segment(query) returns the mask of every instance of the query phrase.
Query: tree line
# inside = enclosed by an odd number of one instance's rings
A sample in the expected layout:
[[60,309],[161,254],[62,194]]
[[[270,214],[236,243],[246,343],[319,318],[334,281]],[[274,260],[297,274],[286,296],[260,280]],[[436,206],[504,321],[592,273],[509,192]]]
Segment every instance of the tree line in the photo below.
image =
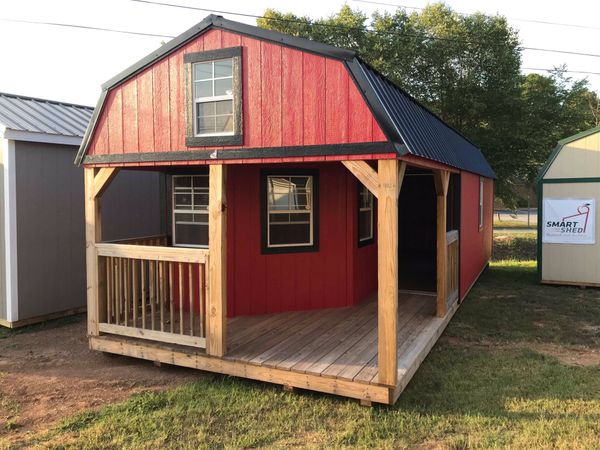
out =
[[258,26],[358,51],[360,57],[417,99],[481,148],[497,175],[496,194],[508,208],[517,204],[516,186],[532,182],[558,140],[597,125],[599,121],[599,97],[591,90],[587,79],[574,80],[568,77],[564,66],[557,68],[548,75],[521,74],[521,52],[518,31],[511,27],[504,16],[482,14],[460,15],[445,4],[431,4],[419,12],[410,13],[400,8],[393,13],[376,12],[370,17],[345,5],[334,15],[316,20],[270,9],[257,22]]

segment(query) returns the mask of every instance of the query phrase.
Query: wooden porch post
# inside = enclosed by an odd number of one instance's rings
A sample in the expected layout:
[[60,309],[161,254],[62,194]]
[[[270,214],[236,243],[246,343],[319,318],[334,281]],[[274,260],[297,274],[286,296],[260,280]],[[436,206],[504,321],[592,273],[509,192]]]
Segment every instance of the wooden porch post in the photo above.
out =
[[99,336],[99,323],[106,309],[100,304],[105,297],[104,293],[105,287],[105,276],[106,272],[103,265],[99,263],[95,244],[101,241],[102,232],[101,225],[100,197],[119,170],[115,168],[104,168],[97,170],[93,168],[84,168],[84,191],[85,215],[86,261],[88,335]]
[[435,185],[437,196],[437,243],[436,247],[437,251],[436,259],[437,273],[437,302],[436,313],[437,317],[444,317],[446,314],[446,300],[447,296],[446,287],[447,265],[447,236],[446,232],[447,222],[447,196],[450,173],[444,170],[434,170],[434,177]]
[[378,357],[379,383],[392,386],[396,385],[397,379],[398,288],[398,196],[404,172],[405,163],[395,160],[378,160],[379,192],[378,201]]
[[227,268],[226,258],[227,248],[227,237],[226,188],[226,179],[227,167],[222,164],[214,164],[209,166],[209,241],[208,283],[207,354],[215,356],[223,356],[226,352],[226,321],[227,295],[226,288],[227,278],[226,274]]

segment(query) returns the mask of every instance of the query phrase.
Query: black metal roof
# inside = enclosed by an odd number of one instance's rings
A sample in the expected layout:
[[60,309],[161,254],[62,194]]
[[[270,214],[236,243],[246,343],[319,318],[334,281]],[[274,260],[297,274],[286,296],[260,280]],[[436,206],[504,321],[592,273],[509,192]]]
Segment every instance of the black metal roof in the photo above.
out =
[[372,90],[370,97],[366,96],[370,105],[376,104],[377,108],[373,109],[374,114],[390,139],[397,142],[402,142],[406,147],[406,153],[411,154],[479,174],[486,177],[495,178],[495,173],[478,147],[407,93],[360,59],[356,57],[354,62],[348,65],[359,85],[365,90]]
[[100,112],[105,102],[108,90],[122,83],[153,63],[176,50],[195,37],[211,28],[215,28],[230,31],[343,61],[357,84],[375,117],[389,140],[394,143],[399,155],[411,154],[489,177],[496,177],[479,148],[404,91],[357,57],[355,52],[303,38],[288,35],[225,19],[221,16],[209,15],[201,22],[111,79],[102,85],[103,90],[76,159],[76,164],[81,164]]

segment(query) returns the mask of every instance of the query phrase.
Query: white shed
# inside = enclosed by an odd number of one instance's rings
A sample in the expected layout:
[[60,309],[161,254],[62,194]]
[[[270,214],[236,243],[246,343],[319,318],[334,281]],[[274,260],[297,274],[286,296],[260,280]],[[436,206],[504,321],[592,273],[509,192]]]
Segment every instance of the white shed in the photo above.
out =
[[598,223],[600,216],[597,208],[600,200],[600,127],[596,127],[560,141],[541,171],[537,179],[538,193],[538,274],[542,283],[587,286],[600,286],[600,240],[598,234]]

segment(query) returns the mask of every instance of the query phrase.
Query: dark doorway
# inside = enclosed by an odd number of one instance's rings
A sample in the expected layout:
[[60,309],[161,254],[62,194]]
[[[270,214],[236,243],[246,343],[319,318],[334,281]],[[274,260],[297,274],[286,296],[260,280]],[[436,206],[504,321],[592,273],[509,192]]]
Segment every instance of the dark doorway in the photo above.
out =
[[399,209],[399,243],[398,247],[399,255],[399,289],[436,292],[436,193],[432,171],[407,168],[401,188],[398,205]]

